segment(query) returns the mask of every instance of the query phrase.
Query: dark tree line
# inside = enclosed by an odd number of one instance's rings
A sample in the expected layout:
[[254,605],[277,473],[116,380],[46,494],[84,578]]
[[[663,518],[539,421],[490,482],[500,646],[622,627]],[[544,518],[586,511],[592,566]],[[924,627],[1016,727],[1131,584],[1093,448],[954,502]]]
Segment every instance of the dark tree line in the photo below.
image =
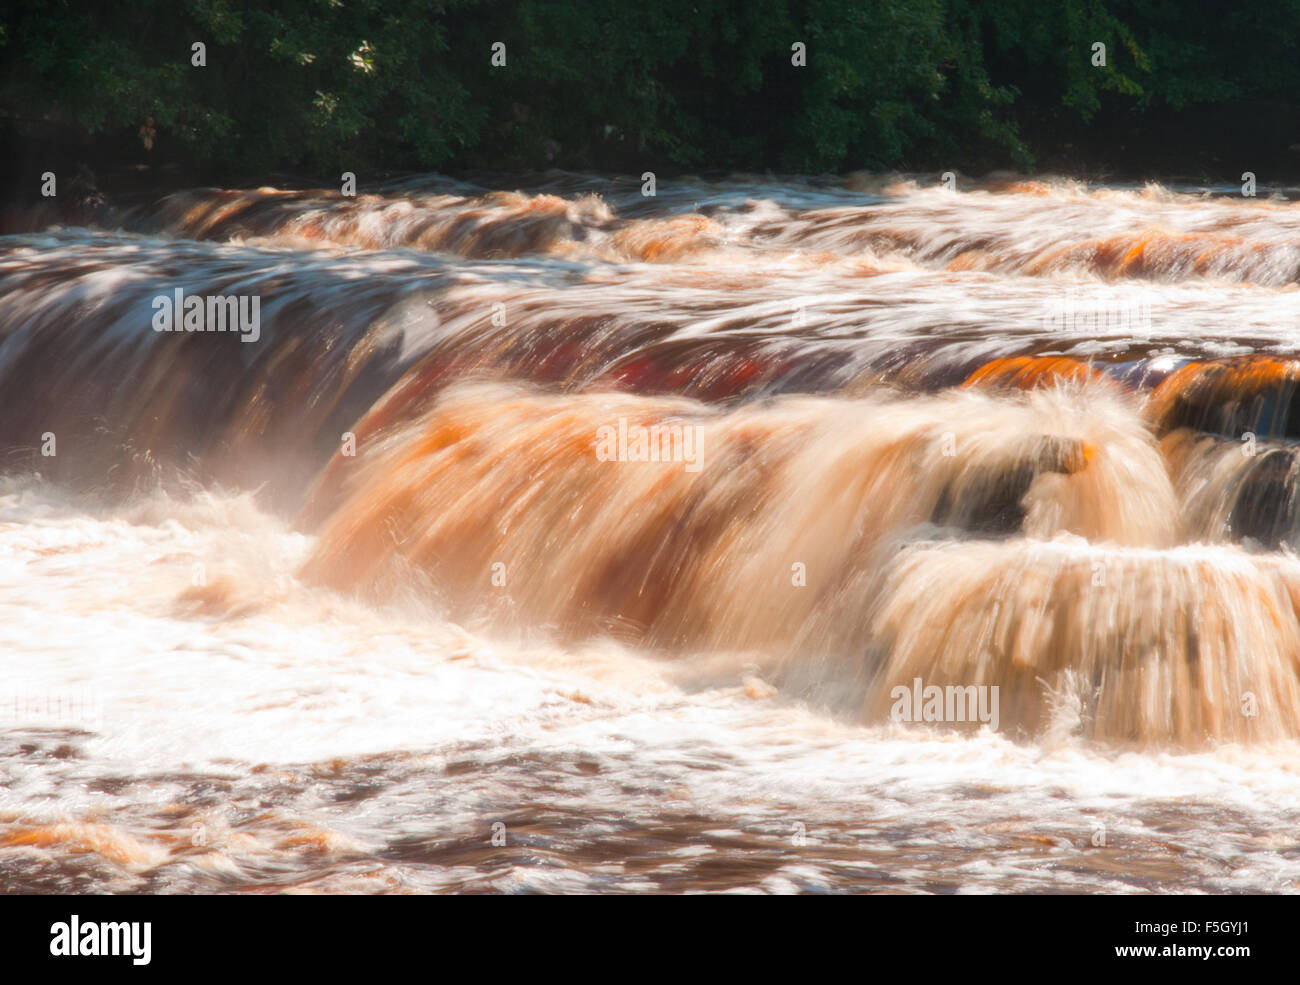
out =
[[[1300,164],[1292,134],[1293,94],[1300,92],[1300,0],[1241,5],[1235,0],[657,0],[279,0],[9,0],[0,29],[0,122],[9,141],[71,141],[101,160],[173,162],[228,177],[284,170],[595,168],[604,169],[839,171],[862,168],[1069,167],[1072,160],[1118,167],[1147,158],[1223,174]],[[505,65],[493,64],[494,43],[503,42]],[[192,65],[196,41],[204,45],[204,66]],[[1105,65],[1095,64],[1097,43],[1105,44]]]

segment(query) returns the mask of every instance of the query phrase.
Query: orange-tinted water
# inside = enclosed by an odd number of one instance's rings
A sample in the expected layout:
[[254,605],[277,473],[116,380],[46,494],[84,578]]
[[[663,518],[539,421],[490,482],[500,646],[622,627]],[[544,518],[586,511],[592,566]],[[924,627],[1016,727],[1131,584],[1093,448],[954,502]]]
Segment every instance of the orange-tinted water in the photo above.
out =
[[[667,181],[648,199],[637,182],[550,173],[495,187],[422,175],[345,198],[329,191],[195,190],[105,211],[98,226],[0,236],[0,886],[33,891],[1292,891],[1300,887],[1300,569],[1297,547],[1300,205],[1202,190],[1091,188],[1062,180],[980,184],[957,194],[910,179]],[[159,301],[180,297],[257,297],[257,331],[155,331]],[[925,688],[949,692],[928,717]]]

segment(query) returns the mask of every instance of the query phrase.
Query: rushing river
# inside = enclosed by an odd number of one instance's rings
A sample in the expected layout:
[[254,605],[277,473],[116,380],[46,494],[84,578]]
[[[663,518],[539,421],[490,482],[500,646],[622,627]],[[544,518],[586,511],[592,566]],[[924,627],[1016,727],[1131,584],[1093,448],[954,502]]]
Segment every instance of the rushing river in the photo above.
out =
[[404,178],[352,199],[327,191],[202,189],[6,216],[0,264],[0,889],[12,892],[1297,892],[1300,874],[1300,203],[1221,188],[1091,187],[1060,180],[984,182],[956,190],[899,178],[662,180],[651,198],[639,181],[548,175]]

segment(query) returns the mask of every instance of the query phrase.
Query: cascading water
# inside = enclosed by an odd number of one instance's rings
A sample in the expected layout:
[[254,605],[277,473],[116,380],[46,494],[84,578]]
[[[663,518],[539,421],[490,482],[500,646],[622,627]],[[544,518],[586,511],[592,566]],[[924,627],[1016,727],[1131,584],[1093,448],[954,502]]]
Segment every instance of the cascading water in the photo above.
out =
[[[547,173],[496,190],[494,179],[404,178],[354,199],[319,191],[201,189],[105,205],[90,216],[16,216],[0,242],[0,633],[8,690],[0,696],[0,864],[13,888],[627,889],[818,888],[1275,890],[1300,886],[1293,836],[1300,809],[1300,564],[1300,466],[1299,205],[1187,190],[1095,188],[1059,181],[989,183],[959,194],[902,179],[671,181],[651,200],[633,182]],[[816,834],[814,846],[786,855],[791,817]],[[1088,840],[1099,818],[1113,831],[1109,855]]]

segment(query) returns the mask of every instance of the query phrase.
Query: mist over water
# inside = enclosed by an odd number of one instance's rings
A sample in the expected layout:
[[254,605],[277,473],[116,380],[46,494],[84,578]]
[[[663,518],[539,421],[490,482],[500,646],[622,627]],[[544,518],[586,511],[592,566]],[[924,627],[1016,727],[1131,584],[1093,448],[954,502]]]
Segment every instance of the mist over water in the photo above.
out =
[[[1300,524],[1296,501],[1300,438],[1300,204],[1202,189],[1092,187],[1057,179],[986,183],[956,192],[893,176],[663,181],[652,199],[632,180],[551,173],[519,176],[411,176],[350,199],[328,191],[198,189],[106,205],[86,227],[33,213],[0,241],[0,875],[14,891],[903,891],[1293,892],[1300,887]],[[258,335],[155,326],[156,298],[258,297]],[[997,694],[997,720],[898,720],[899,690],[916,686]]]

